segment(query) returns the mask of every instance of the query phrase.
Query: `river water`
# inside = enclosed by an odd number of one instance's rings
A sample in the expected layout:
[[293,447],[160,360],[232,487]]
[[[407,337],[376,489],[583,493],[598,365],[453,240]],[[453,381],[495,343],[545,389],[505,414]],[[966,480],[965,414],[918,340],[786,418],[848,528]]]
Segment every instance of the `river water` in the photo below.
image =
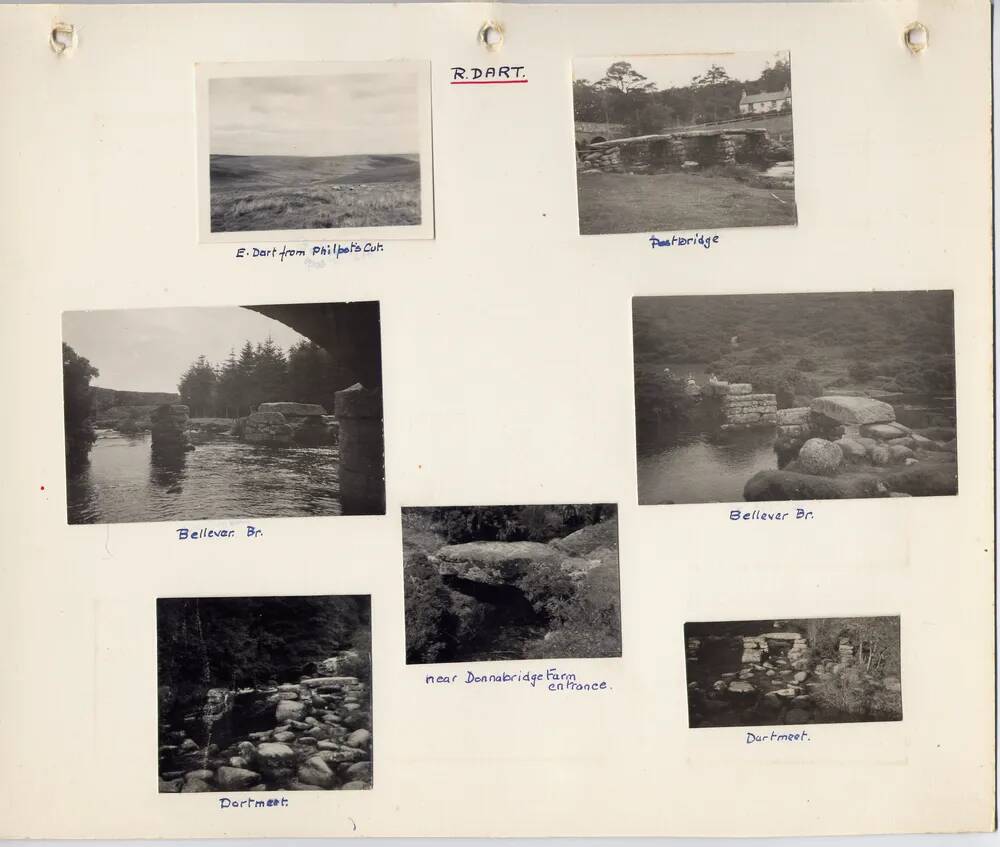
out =
[[90,464],[83,473],[68,482],[68,516],[70,524],[182,520],[199,520],[330,515],[340,515],[337,448],[333,447],[268,447],[248,444],[230,436],[216,436],[169,462],[152,457],[150,433],[127,436],[102,430],[90,453]]
[[[638,476],[639,504],[742,502],[745,483],[760,470],[778,469],[777,457],[773,450],[774,428],[722,432],[713,426],[706,426],[696,418],[689,427],[668,426],[644,428],[639,431]],[[908,395],[887,400],[894,407],[897,420],[913,429],[934,426],[955,426],[955,398]],[[671,369],[676,375],[686,377],[690,371],[702,383],[696,366],[680,365]]]

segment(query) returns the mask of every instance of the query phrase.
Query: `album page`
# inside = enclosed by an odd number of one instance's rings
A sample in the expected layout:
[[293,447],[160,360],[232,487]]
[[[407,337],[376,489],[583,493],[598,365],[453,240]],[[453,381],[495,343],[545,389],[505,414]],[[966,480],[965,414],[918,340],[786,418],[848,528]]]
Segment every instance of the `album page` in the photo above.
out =
[[0,6],[0,253],[3,257],[3,468],[0,835],[7,837],[500,836],[757,836],[980,831],[994,828],[994,548],[990,4],[976,0],[865,3],[572,5],[470,4]]

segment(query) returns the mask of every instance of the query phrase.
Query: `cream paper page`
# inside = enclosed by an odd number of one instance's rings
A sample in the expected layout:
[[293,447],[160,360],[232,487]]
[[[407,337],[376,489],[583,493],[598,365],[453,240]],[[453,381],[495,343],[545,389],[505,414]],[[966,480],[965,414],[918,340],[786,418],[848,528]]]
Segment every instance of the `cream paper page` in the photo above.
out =
[[[887,3],[589,6],[473,4],[347,5],[7,6],[0,8],[0,213],[5,299],[0,336],[5,361],[3,590],[2,835],[34,837],[804,835],[992,829],[994,818],[994,730],[990,8],[984,1]],[[66,314],[84,311],[379,301],[385,470],[385,514],[154,520],[68,524],[60,361]],[[633,372],[633,297],[953,290],[958,495],[749,503],[716,502],[639,505]],[[159,793],[157,598],[371,595],[371,790]],[[239,63],[408,63],[427,78],[421,157],[421,237],[384,239],[377,253],[238,259],[238,247],[306,247],[344,239],[248,236],[245,243],[209,243],[200,235],[204,170],[196,95],[205,67]],[[652,248],[649,236],[693,235],[685,225],[623,234],[579,234],[572,80],[575,59],[788,51],[794,67],[795,225],[698,228],[720,239],[705,246]],[[402,508],[494,504],[617,504],[621,657],[406,664]],[[899,616],[903,720],[810,724],[808,743],[747,743],[747,726],[689,729],[685,623]],[[467,684],[468,674],[545,673],[550,668],[604,688],[554,691],[546,683]],[[455,86],[453,68],[520,67],[526,83]],[[60,56],[48,44],[54,22],[73,25],[76,45]],[[792,511],[789,521],[731,520],[731,510]],[[178,540],[178,529],[235,529],[234,539]],[[927,27],[928,47],[915,56],[902,40],[913,21]],[[503,26],[500,49],[487,50],[476,38],[487,19]],[[287,798],[285,805],[222,808],[221,798]],[[205,452],[198,444],[187,460],[191,473]],[[454,685],[427,682],[454,673]]]

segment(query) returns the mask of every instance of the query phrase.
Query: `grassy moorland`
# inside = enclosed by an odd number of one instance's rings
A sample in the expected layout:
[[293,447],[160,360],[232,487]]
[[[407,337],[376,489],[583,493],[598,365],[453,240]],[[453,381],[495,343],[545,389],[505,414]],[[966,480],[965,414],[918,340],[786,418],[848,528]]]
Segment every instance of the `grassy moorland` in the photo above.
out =
[[953,394],[955,385],[953,296],[951,291],[878,292],[635,298],[633,316],[637,412],[663,392],[662,367],[673,364],[699,362],[723,379],[752,383],[756,390],[777,393],[779,408],[798,404],[797,398],[810,398],[833,389],[860,389],[875,393]]
[[213,232],[352,228],[357,227],[418,225],[421,220],[419,156],[413,155],[361,155],[328,157],[212,155],[210,160],[211,226]]
[[794,190],[713,173],[709,174],[676,173],[644,174],[578,173],[580,234],[624,233],[727,228],[747,226],[795,225],[797,219]]

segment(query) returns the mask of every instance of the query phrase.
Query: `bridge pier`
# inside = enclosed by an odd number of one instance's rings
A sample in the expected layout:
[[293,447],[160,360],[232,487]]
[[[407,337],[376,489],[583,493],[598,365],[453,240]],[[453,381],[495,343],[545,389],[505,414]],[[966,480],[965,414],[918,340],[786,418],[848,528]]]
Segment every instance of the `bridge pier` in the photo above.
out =
[[339,425],[339,442],[340,458],[339,477],[342,512],[346,515],[371,514],[385,514],[385,500],[382,401],[381,389],[368,389],[357,385],[336,393],[334,413]]

